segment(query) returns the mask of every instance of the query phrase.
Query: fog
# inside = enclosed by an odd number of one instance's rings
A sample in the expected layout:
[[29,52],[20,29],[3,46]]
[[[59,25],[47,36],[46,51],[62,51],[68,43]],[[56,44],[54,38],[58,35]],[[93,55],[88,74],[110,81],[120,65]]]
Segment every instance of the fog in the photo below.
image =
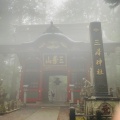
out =
[[[43,102],[52,103],[53,101],[61,103],[71,101],[69,100],[76,102],[80,95],[80,92],[84,86],[83,79],[84,78],[90,82],[94,87],[94,71],[92,51],[90,37],[90,22],[96,22],[101,23],[103,46],[104,53],[103,54],[104,58],[102,62],[105,61],[106,74],[106,78],[108,87],[108,94],[110,93],[109,89],[113,88],[115,97],[117,96],[116,89],[118,87],[120,87],[120,15],[119,17],[120,9],[120,2],[109,2],[109,0],[8,0],[0,0],[0,80],[3,81],[2,86],[5,90],[7,94],[6,97],[7,100],[12,100],[19,99],[24,102],[25,89],[25,85],[28,85],[26,102],[30,103]],[[54,101],[53,99],[50,91],[54,92]],[[73,96],[71,91],[74,89],[75,92]]]

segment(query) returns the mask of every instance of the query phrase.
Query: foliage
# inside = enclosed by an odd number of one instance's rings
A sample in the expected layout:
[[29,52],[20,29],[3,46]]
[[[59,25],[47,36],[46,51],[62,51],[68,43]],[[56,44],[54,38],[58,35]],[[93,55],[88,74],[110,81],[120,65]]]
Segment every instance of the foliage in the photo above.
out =
[[110,8],[114,8],[115,9],[111,9],[112,13],[111,12],[113,20],[111,22],[111,26],[108,27],[108,29],[112,29],[110,30],[112,31],[108,30],[110,38],[115,41],[120,41],[119,37],[120,39],[120,33],[119,35],[120,31],[120,27],[119,26],[120,22],[120,18],[119,14],[120,10],[120,7],[117,6],[120,6],[120,0],[104,0],[105,2],[109,4]]
[[44,20],[46,15],[45,11],[46,7],[46,3],[42,0],[33,0],[35,1],[29,0],[10,0],[10,2],[9,9],[12,14],[13,14],[13,19],[14,17],[16,21],[13,22],[17,22],[21,24],[23,23],[27,23],[27,22],[31,24],[33,23],[37,23],[39,22],[44,23]]
[[105,26],[104,29],[105,34],[107,37],[107,39],[115,41],[119,41],[120,35],[119,33],[120,29],[118,26],[119,26],[120,17],[116,14],[119,14],[119,11],[116,12],[116,13],[105,4],[104,0],[99,1],[93,0],[92,1],[86,0],[79,1],[77,0],[69,0],[61,9],[56,16],[57,19],[59,23],[71,23],[69,24],[78,23],[89,23],[93,21],[101,21],[104,25]]
[[[15,33],[15,25],[37,24],[44,24],[46,21],[46,6],[47,2],[44,0],[0,0],[0,43],[3,44],[14,44],[14,41],[15,39],[13,34]],[[50,0],[46,0],[48,1]]]
[[120,0],[105,0],[106,3],[110,4],[110,7],[113,8],[118,7],[116,6],[120,5]]
[[0,79],[3,79],[3,85],[8,94],[12,94],[12,92],[18,90],[16,89],[20,89],[15,87],[18,87],[16,86],[18,81],[19,81],[20,77],[19,79],[20,75],[19,77],[19,68],[18,70],[19,62],[17,56],[13,54],[8,54],[10,55],[0,55]]
[[66,23],[73,23],[88,22],[88,23],[92,21],[104,21],[102,22],[111,21],[109,20],[113,19],[109,8],[107,6],[103,1],[104,0],[99,1],[93,0],[92,1],[88,0],[84,0],[80,1],[76,0],[70,0],[62,7],[61,11],[59,11],[57,16],[56,16],[59,22]]
[[5,22],[3,23],[7,24],[10,18],[10,16],[8,8],[8,4],[9,4],[8,0],[0,0],[0,23],[3,22],[1,23]]
[[[74,22],[78,22],[83,21],[86,19],[84,18],[89,19],[93,17],[92,14],[90,17],[88,12],[89,11],[91,11],[91,15],[92,13],[94,10],[94,8],[90,6],[94,5],[94,3],[90,1],[89,0],[87,5],[85,0],[81,1],[75,0],[69,0],[62,8],[62,9],[58,14],[57,16],[60,22],[67,22],[67,23]],[[85,5],[87,8],[88,9],[85,9]],[[61,18],[61,21],[60,20]]]
[[26,23],[30,24],[45,23],[46,15],[46,7],[47,1],[41,0],[0,0],[0,23],[2,22],[6,24],[6,23],[9,24],[26,24]]

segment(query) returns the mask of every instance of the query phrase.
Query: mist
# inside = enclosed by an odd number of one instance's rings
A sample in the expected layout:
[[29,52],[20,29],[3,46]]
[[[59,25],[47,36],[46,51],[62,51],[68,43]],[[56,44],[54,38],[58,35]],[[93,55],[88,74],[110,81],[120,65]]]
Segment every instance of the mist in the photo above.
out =
[[[26,101],[28,103],[35,103],[39,102],[52,103],[65,103],[71,101],[76,103],[80,98],[80,93],[84,86],[83,79],[89,81],[92,87],[95,86],[94,69],[93,63],[94,59],[92,55],[91,39],[90,26],[91,23],[99,24],[102,26],[100,27],[103,46],[103,53],[104,59],[95,64],[105,67],[106,77],[106,82],[108,89],[108,95],[112,87],[114,91],[114,97],[118,97],[116,88],[120,88],[120,15],[119,17],[120,9],[120,2],[109,2],[109,0],[43,0],[1,0],[0,3],[0,80],[3,81],[2,85],[7,94],[5,99],[10,100],[20,99],[24,104],[24,99],[25,95],[27,96]],[[104,60],[106,64],[103,66],[101,65]],[[99,75],[102,75],[103,73],[98,71]]]

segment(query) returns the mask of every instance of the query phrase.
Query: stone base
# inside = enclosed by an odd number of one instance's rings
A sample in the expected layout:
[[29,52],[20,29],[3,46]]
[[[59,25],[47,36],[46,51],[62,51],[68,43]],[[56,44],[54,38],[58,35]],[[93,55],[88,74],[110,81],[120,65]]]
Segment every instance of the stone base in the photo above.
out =
[[114,97],[110,97],[106,96],[107,97],[103,96],[105,97],[99,96],[93,96],[89,98],[86,98],[85,101],[85,114],[88,115],[96,115],[96,111],[99,110],[104,114],[102,115],[106,115],[111,116],[113,112],[115,106],[119,103],[120,99]]

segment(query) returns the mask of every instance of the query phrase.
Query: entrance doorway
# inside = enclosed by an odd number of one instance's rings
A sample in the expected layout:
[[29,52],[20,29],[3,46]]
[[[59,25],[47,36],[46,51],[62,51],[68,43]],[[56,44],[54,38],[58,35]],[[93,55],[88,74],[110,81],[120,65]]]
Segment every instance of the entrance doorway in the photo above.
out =
[[[49,82],[48,80],[49,84],[49,95],[48,93],[49,97],[49,101],[62,102],[68,101],[67,100],[67,76],[61,75],[57,75],[53,76],[49,76]],[[54,94],[54,96],[52,96],[52,91]]]
[[[46,72],[44,76],[44,80],[43,85],[44,89],[43,87],[43,101],[54,102],[66,102],[67,100],[67,83],[68,85],[67,81],[68,77],[67,79],[67,74],[62,72],[58,72],[54,71],[56,72]],[[52,93],[54,93],[54,96],[52,96]]]

